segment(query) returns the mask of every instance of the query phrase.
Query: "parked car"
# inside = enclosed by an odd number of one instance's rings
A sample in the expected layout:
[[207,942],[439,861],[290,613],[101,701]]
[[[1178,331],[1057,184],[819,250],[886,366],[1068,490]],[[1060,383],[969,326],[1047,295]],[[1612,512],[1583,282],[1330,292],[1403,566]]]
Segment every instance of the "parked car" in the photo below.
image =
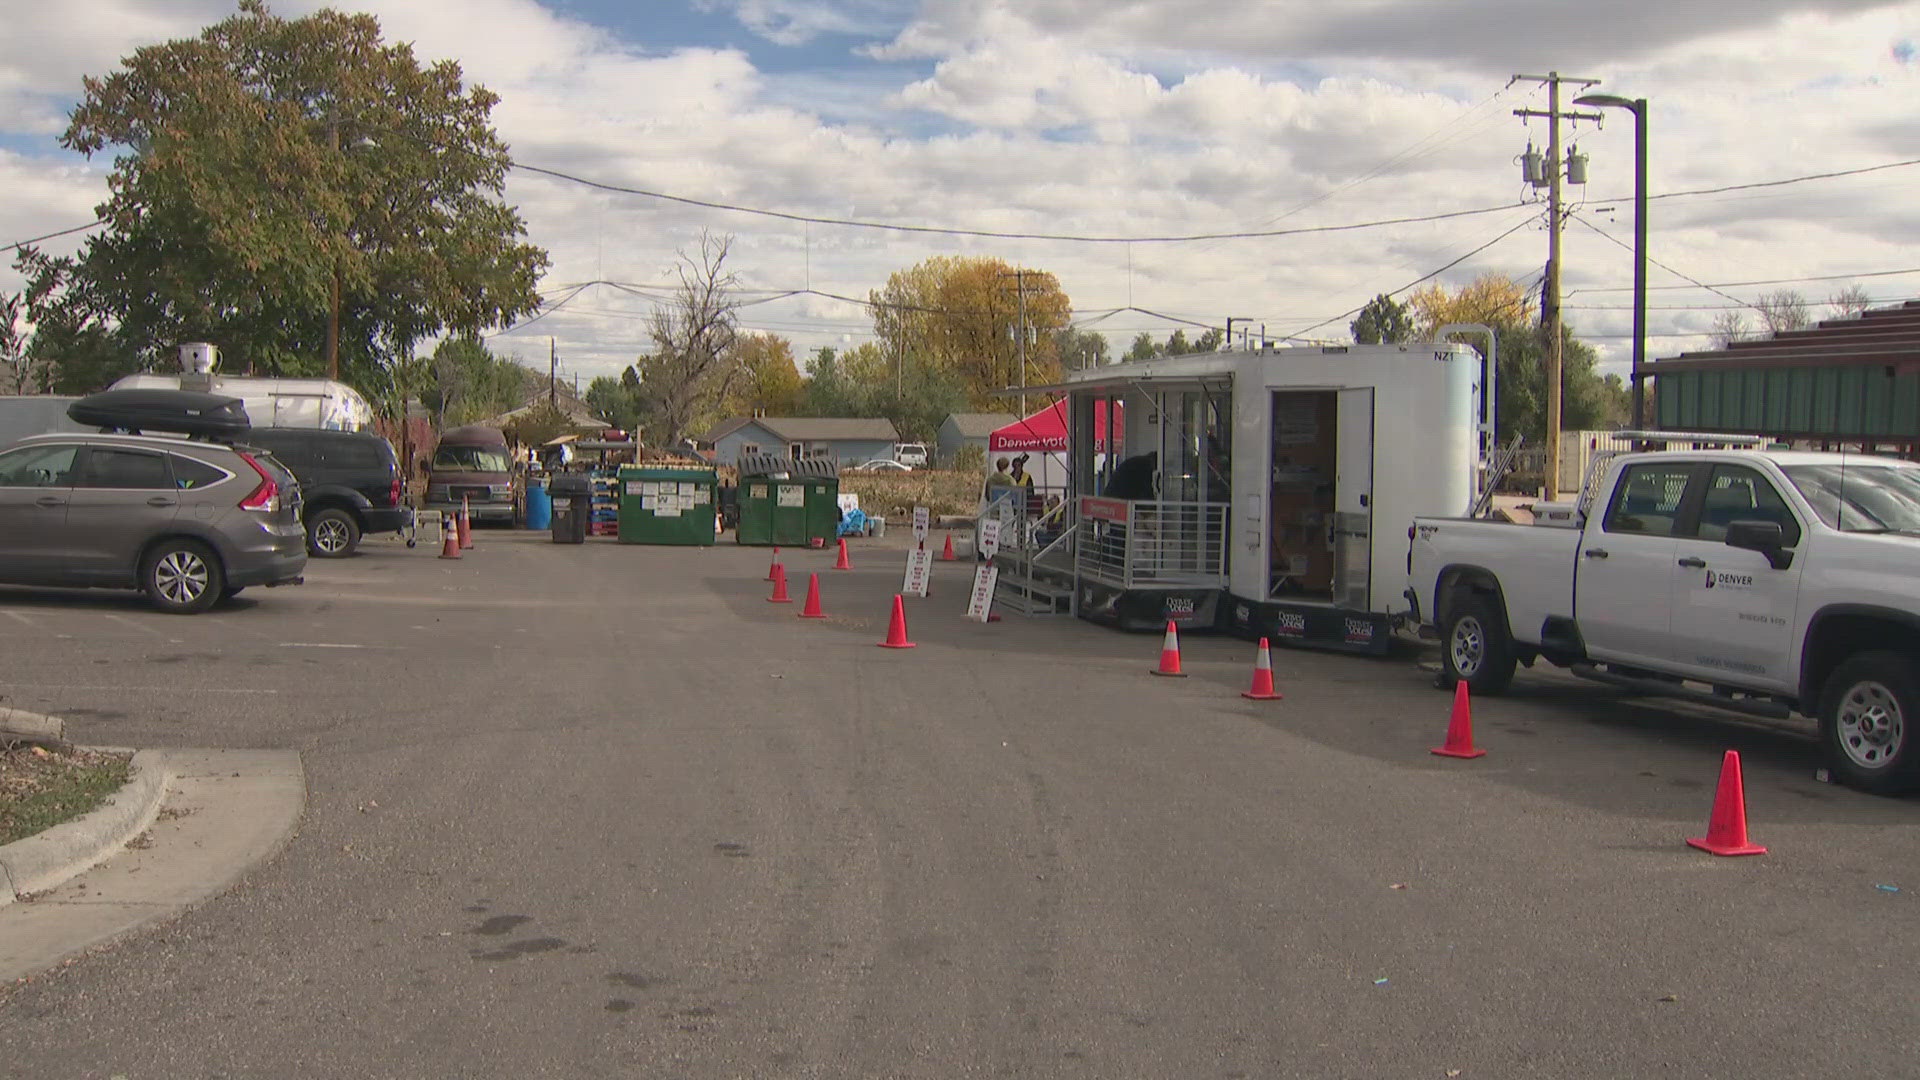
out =
[[885,459],[875,459],[861,464],[849,467],[846,471],[851,472],[876,472],[899,471],[912,471],[912,466],[897,460]]
[[1586,514],[1580,505],[1550,507],[1535,526],[1449,518],[1416,518],[1409,533],[1410,597],[1439,630],[1445,677],[1496,693],[1512,678],[1515,664],[1542,659],[1598,680],[1778,716],[1793,710],[1816,720],[1834,775],[1863,790],[1892,794],[1920,786],[1920,581],[1912,572],[1920,552],[1920,466],[1891,459],[1813,452],[1716,450],[1636,453],[1615,457]]
[[899,443],[894,446],[893,460],[908,467],[917,468],[926,468],[930,462],[928,447],[922,443]]
[[[77,422],[112,424],[125,432],[37,434],[0,451],[0,583],[68,587],[130,588],[144,591],[157,608],[171,613],[194,614],[248,587],[299,583],[307,560],[298,480],[267,451],[208,432],[246,430],[245,413],[237,400],[182,391],[111,391],[75,402],[70,413]],[[170,426],[188,429],[195,439],[137,434]]]
[[291,470],[301,485],[308,552],[318,558],[340,558],[352,555],[364,534],[403,531],[409,514],[403,503],[401,472],[394,450],[385,439],[372,433],[314,429],[254,428],[246,438],[249,443],[266,449]]
[[428,509],[449,513],[466,508],[475,523],[492,521],[511,525],[515,517],[514,485],[511,469],[512,455],[504,434],[498,429],[477,425],[451,429],[442,435],[430,461],[426,503]]

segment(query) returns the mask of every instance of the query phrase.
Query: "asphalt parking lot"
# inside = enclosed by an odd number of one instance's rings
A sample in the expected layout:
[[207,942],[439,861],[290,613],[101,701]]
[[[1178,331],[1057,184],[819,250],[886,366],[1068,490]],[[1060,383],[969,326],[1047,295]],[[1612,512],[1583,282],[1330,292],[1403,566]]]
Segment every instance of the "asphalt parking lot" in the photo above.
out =
[[[310,800],[297,838],[223,898],[0,996],[10,1067],[44,1076],[1454,1076],[1908,1076],[1920,1045],[1914,900],[1920,893],[1920,806],[1818,783],[1810,728],[1640,699],[1555,674],[1524,673],[1511,696],[1474,703],[1480,760],[1434,758],[1450,703],[1416,662],[1277,651],[1281,702],[1243,701],[1253,651],[1244,641],[1188,636],[1183,681],[1149,676],[1160,642],[1064,620],[961,621],[969,564],[937,564],[933,597],[907,601],[915,650],[875,649],[901,569],[900,549],[856,546],[854,572],[830,572],[831,552],[788,552],[797,601],[809,570],[821,571],[829,619],[813,624],[766,600],[764,549],[550,545],[542,535],[485,530],[457,563],[377,538],[355,559],[310,564],[306,586],[254,591],[201,617],[164,617],[129,594],[0,589],[0,690],[9,705],[67,716],[79,741],[122,746],[289,748],[302,752]],[[1757,859],[1714,859],[1681,843],[1704,830],[1722,750],[1742,752]]]

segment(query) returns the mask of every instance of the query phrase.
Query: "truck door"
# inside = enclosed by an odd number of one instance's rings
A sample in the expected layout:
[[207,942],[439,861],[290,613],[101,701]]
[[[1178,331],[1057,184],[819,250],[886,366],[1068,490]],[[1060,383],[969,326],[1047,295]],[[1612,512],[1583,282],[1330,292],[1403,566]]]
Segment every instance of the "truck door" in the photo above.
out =
[[1336,430],[1335,514],[1332,521],[1335,575],[1333,600],[1338,604],[1354,611],[1371,611],[1370,597],[1374,427],[1374,390],[1370,387],[1338,390]]
[[1798,548],[1806,530],[1772,481],[1763,472],[1742,464],[1714,464],[1708,476],[1695,526],[1677,539],[1675,581],[1670,596],[1673,662],[1697,678],[1725,680],[1731,677],[1744,684],[1791,692],[1799,680],[1793,638],[1802,560],[1778,571],[1758,552],[1728,547],[1724,542],[1728,524],[1737,521],[1773,521],[1781,525],[1787,550]]
[[1575,617],[1589,655],[1596,660],[1667,666],[1671,636],[1669,592],[1674,582],[1677,557],[1675,532],[1691,481],[1701,466],[1691,462],[1649,461],[1626,466],[1617,480],[1597,529],[1589,522],[1575,571]]

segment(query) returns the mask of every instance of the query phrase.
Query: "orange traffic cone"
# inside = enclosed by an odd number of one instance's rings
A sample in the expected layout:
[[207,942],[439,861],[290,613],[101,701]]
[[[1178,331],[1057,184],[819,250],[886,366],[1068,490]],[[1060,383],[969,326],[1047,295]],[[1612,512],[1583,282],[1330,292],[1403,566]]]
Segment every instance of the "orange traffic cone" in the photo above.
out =
[[457,531],[457,527],[448,514],[443,514],[441,521],[441,529],[443,540],[442,550],[439,559],[457,559],[461,558]]
[[1174,622],[1170,619],[1166,624],[1159,666],[1152,673],[1159,676],[1178,677],[1186,677],[1181,667],[1177,630]]
[[1728,750],[1724,756],[1707,835],[1702,838],[1687,838],[1686,844],[1719,856],[1755,855],[1765,853],[1767,848],[1750,842],[1748,838],[1742,775],[1738,751]]
[[774,546],[772,550],[772,559],[765,580],[770,582],[775,580],[776,573],[782,566],[780,558],[780,550],[778,546]]
[[470,549],[474,546],[471,537],[470,511],[467,497],[463,495],[462,500],[462,506],[457,521],[458,542],[461,549]]
[[1444,746],[1430,749],[1436,755],[1460,758],[1475,758],[1486,755],[1486,750],[1476,749],[1473,743],[1470,698],[1467,682],[1461,681],[1456,683],[1455,696]]
[[953,545],[951,532],[945,535],[943,551],[940,557],[941,561],[955,561],[956,558]]
[[827,617],[822,608],[818,577],[817,573],[810,573],[808,587],[804,605],[799,617],[813,619],[823,619]]
[[843,536],[838,543],[838,554],[836,563],[833,569],[838,570],[852,570],[846,541]]
[[774,581],[772,594],[767,600],[771,603],[790,603],[791,599],[788,594],[786,574],[782,565],[776,564],[774,568]]
[[884,642],[878,644],[882,647],[900,649],[915,648],[916,644],[908,640],[903,601],[900,595],[896,594],[894,598],[891,618],[887,638]]
[[1262,637],[1259,641],[1251,688],[1241,696],[1253,700],[1281,700],[1282,696],[1275,688],[1268,639]]

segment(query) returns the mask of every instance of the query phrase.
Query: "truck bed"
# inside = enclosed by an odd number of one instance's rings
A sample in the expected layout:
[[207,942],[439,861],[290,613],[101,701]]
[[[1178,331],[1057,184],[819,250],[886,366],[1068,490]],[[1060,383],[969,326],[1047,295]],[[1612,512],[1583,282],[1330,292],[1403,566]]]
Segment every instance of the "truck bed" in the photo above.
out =
[[1573,615],[1573,579],[1581,532],[1574,529],[1523,525],[1504,521],[1461,518],[1415,518],[1410,580],[1423,613],[1431,620],[1439,611],[1438,585],[1453,570],[1495,571],[1505,598],[1511,636],[1520,643],[1539,644],[1545,618]]

